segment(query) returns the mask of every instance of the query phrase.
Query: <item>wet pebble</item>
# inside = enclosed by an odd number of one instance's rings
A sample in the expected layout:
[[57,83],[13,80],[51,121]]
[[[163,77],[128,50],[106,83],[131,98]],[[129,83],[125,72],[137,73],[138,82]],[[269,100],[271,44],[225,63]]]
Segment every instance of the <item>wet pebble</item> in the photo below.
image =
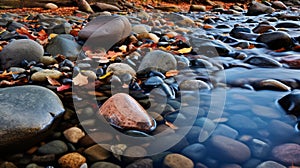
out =
[[96,162],[92,164],[91,167],[92,168],[122,168],[120,166],[110,162]]
[[269,6],[262,4],[263,3],[253,1],[248,8],[247,16],[248,15],[252,15],[256,16],[262,14],[270,14],[274,12],[275,10],[275,9]]
[[5,88],[0,89],[1,108],[1,112],[2,116],[0,120],[4,127],[1,127],[2,137],[0,141],[0,147],[3,152],[9,149],[9,151],[17,150],[21,150],[23,148],[29,148],[33,144],[42,140],[46,136],[50,133],[53,128],[56,119],[60,118],[65,110],[59,97],[53,92],[43,87],[39,86],[19,86],[15,87]]
[[130,96],[126,94],[122,93],[117,93],[110,98],[103,104],[99,110],[99,115],[101,115],[112,125],[122,129],[132,129],[149,132],[150,131],[154,130],[156,126],[155,120],[152,119],[144,108],[134,99]]
[[265,33],[257,37],[256,41],[259,42],[261,42],[267,45],[268,45],[269,48],[274,50],[277,49],[283,48],[290,49],[294,44],[293,40],[291,38],[287,33],[283,32],[282,32],[276,31],[278,32],[271,32]]
[[192,168],[194,167],[194,163],[188,158],[182,155],[178,154],[168,154],[164,159],[164,165],[167,166],[171,168],[181,168],[183,167],[188,168]]
[[141,167],[146,168],[153,168],[153,161],[151,159],[147,158],[145,159],[141,159],[134,162],[126,166],[126,168],[138,168],[140,167],[143,168]]
[[206,155],[206,151],[207,151],[206,147],[202,144],[198,143],[193,143],[195,144],[192,144],[184,148],[181,152],[181,154],[187,157],[193,161],[195,163],[197,163],[203,161],[203,160]]
[[64,155],[58,159],[58,163],[61,168],[81,168],[82,165],[86,162],[86,158],[80,154],[76,152],[72,153],[69,153],[65,155]]
[[114,64],[110,64],[107,68],[107,72],[111,72],[115,75],[119,76],[119,77],[123,75],[128,73],[129,74],[133,77],[137,76],[136,75],[136,74],[135,70],[132,67],[127,64],[123,63],[112,63]]
[[102,161],[109,158],[111,155],[111,153],[104,148],[99,144],[96,144],[90,147],[85,149],[84,152],[85,155],[88,160],[92,162],[101,161]]
[[177,65],[177,62],[175,58],[172,54],[160,50],[157,50],[150,52],[145,55],[138,69],[138,73],[147,73],[151,71],[151,70],[163,72],[164,73],[170,70],[172,70],[176,69]]
[[292,143],[287,143],[285,144],[279,145],[273,148],[272,152],[272,156],[278,161],[288,165],[292,165],[290,164],[292,163],[296,165],[299,165],[300,163],[300,145]]
[[72,127],[68,129],[66,129],[63,133],[65,138],[69,141],[73,143],[77,143],[81,138],[85,136],[85,134],[80,128],[76,127]]
[[40,57],[42,57],[44,53],[44,50],[42,46],[38,43],[32,40],[26,39],[23,39],[19,40],[15,40],[11,42],[6,46],[3,49],[0,53],[1,68],[6,69],[7,69],[12,66],[20,66],[22,61],[25,59],[25,60],[30,61],[39,61]]
[[66,153],[68,151],[68,147],[67,147],[66,143],[60,140],[54,140],[52,141],[47,143],[38,148],[38,152],[41,154],[51,154],[60,155]]
[[42,82],[47,81],[47,77],[49,77],[53,79],[59,79],[62,75],[63,74],[59,71],[55,70],[54,70],[47,69],[43,70],[33,73],[31,77],[31,80],[35,82]]
[[229,160],[234,163],[240,163],[244,162],[250,158],[250,153],[251,155],[250,149],[244,144],[236,140],[226,137],[217,135],[210,138],[209,142],[211,146],[210,145],[210,150],[213,151],[218,151],[216,152],[212,152],[211,155],[220,160],[225,160],[223,161]]

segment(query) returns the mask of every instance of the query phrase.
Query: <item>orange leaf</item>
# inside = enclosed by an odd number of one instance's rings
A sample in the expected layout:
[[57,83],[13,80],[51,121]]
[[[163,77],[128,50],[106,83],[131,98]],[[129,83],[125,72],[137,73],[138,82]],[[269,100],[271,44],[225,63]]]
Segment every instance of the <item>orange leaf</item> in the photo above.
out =
[[83,75],[80,73],[75,77],[74,76],[73,81],[74,85],[83,86],[88,84],[88,77]]
[[53,86],[60,86],[61,84],[56,80],[48,76],[47,75],[47,79],[49,83]]
[[275,52],[282,52],[286,50],[285,48],[282,48],[275,50]]
[[42,41],[48,38],[48,34],[46,33],[44,29],[42,29],[42,30],[38,32],[38,39],[42,40]]
[[179,71],[177,70],[171,70],[167,72],[166,73],[166,77],[171,77],[175,76],[179,74]]
[[37,37],[31,34],[26,28],[22,27],[18,29],[17,28],[16,32],[22,35],[25,35],[29,37],[30,39],[35,40]]
[[179,128],[170,122],[166,121],[165,124],[170,127],[170,128],[175,130]]
[[210,29],[214,28],[212,25],[206,24],[202,27],[205,29]]

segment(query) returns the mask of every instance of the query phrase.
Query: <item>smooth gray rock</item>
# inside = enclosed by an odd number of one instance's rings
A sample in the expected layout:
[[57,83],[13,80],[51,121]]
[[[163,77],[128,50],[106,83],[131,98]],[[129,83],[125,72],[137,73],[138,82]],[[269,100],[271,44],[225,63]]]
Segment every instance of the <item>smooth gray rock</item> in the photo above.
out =
[[238,141],[224,136],[217,135],[212,137],[209,140],[209,146],[207,146],[212,156],[217,159],[225,161],[229,161],[232,163],[240,163],[244,162],[250,158],[251,154],[250,149],[244,144]]
[[247,15],[256,16],[256,15],[265,14],[270,14],[274,12],[275,10],[275,9],[269,6],[267,6],[261,3],[253,1],[249,7],[248,6],[248,10]]
[[15,40],[10,43],[6,46],[3,49],[0,53],[1,68],[6,69],[7,69],[12,66],[19,66],[24,59],[28,61],[28,62],[33,61],[39,61],[39,58],[43,56],[44,52],[44,50],[42,46],[38,43],[32,40],[26,39],[22,39],[18,40]]
[[294,44],[293,40],[291,39],[290,35],[284,32],[279,32],[279,31],[277,32],[270,32],[262,34],[261,35],[257,37],[256,41],[259,42],[261,42],[265,44],[271,49],[278,49],[283,48],[290,49]]
[[293,163],[295,165],[299,165],[300,163],[300,146],[299,144],[291,143],[288,143],[284,144],[274,147],[272,151],[272,155],[275,159],[275,160],[285,164],[290,165]]
[[49,44],[47,45],[46,50],[48,52],[53,56],[56,56],[57,54],[61,54],[67,57],[72,60],[76,59],[81,49],[81,46],[74,41],[76,40],[73,40],[71,35],[58,35],[58,36],[51,40]]
[[49,142],[44,145],[43,144],[40,148],[39,146],[38,152],[45,155],[48,154],[54,154],[58,155],[63,154],[68,151],[68,147],[65,142],[64,142],[60,140],[54,140],[50,142]]
[[170,70],[175,70],[177,67],[177,62],[175,58],[172,54],[160,50],[157,50],[150,52],[145,55],[138,69],[138,73],[147,73],[151,71],[152,70],[159,71],[163,73],[164,73]]
[[130,35],[131,29],[131,25],[129,21],[126,17],[122,16],[98,16],[92,20],[79,32],[78,37],[83,40],[86,40],[85,45],[92,49],[98,49],[102,48],[106,49],[106,50],[110,48],[116,43],[128,36]]
[[39,86],[18,86],[16,87],[4,88],[0,89],[0,136],[1,134],[0,143],[0,153],[11,151],[24,149],[29,148],[34,144],[40,141],[51,132],[51,131],[55,126],[57,121],[63,113],[65,111],[61,101],[57,95],[53,92],[46,88]]

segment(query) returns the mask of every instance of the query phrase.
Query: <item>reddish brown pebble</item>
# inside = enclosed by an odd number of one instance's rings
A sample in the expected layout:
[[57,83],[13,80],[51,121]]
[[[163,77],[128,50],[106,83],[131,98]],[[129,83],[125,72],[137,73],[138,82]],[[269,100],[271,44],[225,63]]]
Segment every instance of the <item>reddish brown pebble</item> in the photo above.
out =
[[59,158],[58,162],[61,168],[80,168],[82,164],[84,164],[86,162],[86,158],[84,157],[80,154],[76,152],[72,152],[74,153],[71,153],[64,155],[60,158]]
[[99,114],[101,115],[112,125],[122,129],[131,129],[143,131],[147,131],[146,132],[154,130],[156,126],[156,122],[153,119],[141,105],[133,98],[127,94],[123,93],[117,93],[110,98],[103,104],[99,110]]

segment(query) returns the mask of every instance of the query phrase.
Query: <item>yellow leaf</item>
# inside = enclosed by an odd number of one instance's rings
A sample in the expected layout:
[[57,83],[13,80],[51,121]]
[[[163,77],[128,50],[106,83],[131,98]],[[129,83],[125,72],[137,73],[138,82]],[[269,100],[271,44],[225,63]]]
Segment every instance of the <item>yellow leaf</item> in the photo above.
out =
[[113,72],[107,72],[106,74],[98,78],[100,79],[104,79],[113,74]]
[[88,84],[88,77],[83,75],[80,73],[75,77],[74,76],[73,81],[74,85],[83,86]]
[[56,37],[57,35],[58,34],[51,33],[49,36],[50,39],[52,39]]
[[127,48],[127,46],[125,45],[123,45],[118,48],[124,53],[126,52]]
[[188,48],[183,48],[177,51],[181,54],[183,54],[190,53],[192,51],[192,47]]

